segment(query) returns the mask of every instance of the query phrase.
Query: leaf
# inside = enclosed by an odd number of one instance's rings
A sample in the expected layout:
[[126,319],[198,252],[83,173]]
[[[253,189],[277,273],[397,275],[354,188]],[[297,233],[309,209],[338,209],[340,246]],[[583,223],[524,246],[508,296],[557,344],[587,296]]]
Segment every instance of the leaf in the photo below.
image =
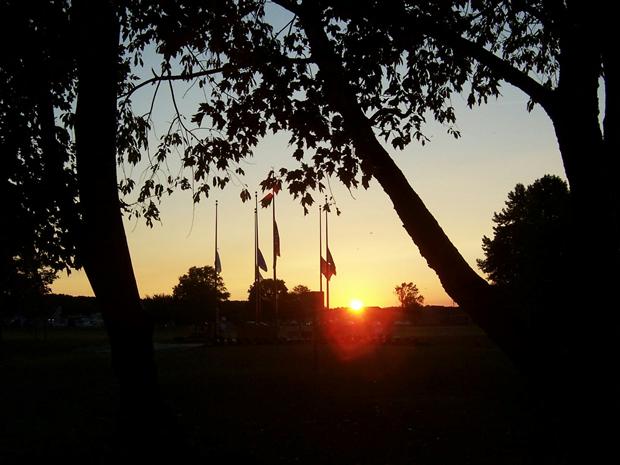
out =
[[196,113],[192,116],[191,121],[195,123],[200,127],[201,125],[201,123],[205,114],[203,112],[200,112]]
[[252,197],[248,189],[242,189],[242,191],[240,193],[240,197],[242,201],[242,202],[246,202],[250,200],[251,200]]

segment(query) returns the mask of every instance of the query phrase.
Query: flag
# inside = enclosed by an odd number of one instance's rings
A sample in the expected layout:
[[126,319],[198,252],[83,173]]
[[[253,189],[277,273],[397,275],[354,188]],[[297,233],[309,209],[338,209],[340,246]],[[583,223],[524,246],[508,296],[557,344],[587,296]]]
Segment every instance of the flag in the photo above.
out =
[[267,207],[271,202],[274,196],[274,192],[270,192],[266,194],[260,201],[262,207]]
[[274,219],[273,226],[273,232],[274,250],[274,254],[279,257],[280,257],[280,240],[279,233],[276,221]]
[[222,268],[221,265],[220,257],[218,251],[216,251],[215,258],[215,269],[216,273],[221,273]]
[[259,267],[265,271],[268,271],[267,264],[259,247],[258,250],[258,267]]
[[325,276],[327,280],[330,280],[331,276],[335,274],[330,267],[329,263],[321,257],[321,273]]
[[327,252],[327,261],[329,268],[330,274],[336,275],[336,266],[332,256],[328,247]]
[[329,267],[326,261],[325,261],[323,257],[321,257],[320,260],[321,273],[328,279],[330,278],[329,271]]

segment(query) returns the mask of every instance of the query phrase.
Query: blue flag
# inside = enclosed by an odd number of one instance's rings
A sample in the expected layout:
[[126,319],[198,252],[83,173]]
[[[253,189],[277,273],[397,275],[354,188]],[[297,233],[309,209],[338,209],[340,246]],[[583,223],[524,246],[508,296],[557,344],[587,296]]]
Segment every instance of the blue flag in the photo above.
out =
[[258,266],[265,271],[268,271],[267,264],[259,247],[258,249]]

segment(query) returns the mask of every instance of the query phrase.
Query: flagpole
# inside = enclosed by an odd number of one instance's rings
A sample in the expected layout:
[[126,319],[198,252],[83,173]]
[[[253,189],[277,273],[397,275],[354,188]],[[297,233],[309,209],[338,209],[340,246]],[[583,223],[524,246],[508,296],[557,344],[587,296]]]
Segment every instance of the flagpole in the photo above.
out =
[[322,208],[319,204],[319,270],[320,286],[320,290],[322,297],[322,305],[324,305],[323,289],[322,258]]
[[[330,295],[330,290],[329,286],[331,274],[331,265],[327,256],[329,251],[328,238],[328,214],[329,210],[328,206],[325,210],[325,226],[326,260],[328,263],[327,269],[328,271],[328,276],[326,276],[326,308],[329,312],[330,307],[330,303],[329,299]],[[327,207],[327,196],[325,196],[325,203]]]
[[[325,301],[324,300],[323,290],[322,257],[322,208],[319,204],[319,270],[320,290],[321,300],[320,313],[320,318],[323,317]],[[313,357],[315,373],[318,373],[318,333],[319,315],[317,315],[319,309],[315,309],[313,312]]]
[[254,283],[255,297],[256,316],[255,320],[257,324],[259,317],[260,299],[260,284],[258,266],[258,215],[257,213],[258,209],[257,207],[258,203],[257,196],[257,192],[255,192],[255,242],[255,285]]
[[[215,205],[215,266],[216,276],[220,275],[219,274],[218,265],[217,266],[218,260],[218,200],[216,200]],[[215,312],[215,320],[214,335],[216,339],[218,338],[219,314],[219,304],[216,299]]]
[[275,324],[277,329],[279,325],[278,316],[278,296],[277,292],[278,288],[277,284],[276,271],[277,260],[276,251],[276,223],[275,210],[276,196],[274,191],[272,190],[273,194],[272,201],[272,216],[273,222],[272,226],[273,244],[273,278],[274,296],[275,318]]

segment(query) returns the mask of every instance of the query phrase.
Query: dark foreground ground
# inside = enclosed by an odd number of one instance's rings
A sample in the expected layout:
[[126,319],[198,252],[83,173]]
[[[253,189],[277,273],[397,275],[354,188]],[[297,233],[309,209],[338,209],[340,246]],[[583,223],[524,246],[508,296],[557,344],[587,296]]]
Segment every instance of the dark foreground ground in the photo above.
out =
[[[515,369],[478,329],[472,326],[403,328],[413,339],[404,344],[379,345],[360,355],[360,351],[336,350],[328,345],[320,345],[316,370],[312,344],[221,346],[198,346],[160,345],[157,355],[162,387],[189,441],[206,463],[341,464],[529,464],[533,453],[532,430],[538,426],[533,414],[532,399]],[[102,330],[70,330],[51,331],[45,340],[27,332],[5,332],[0,365],[0,463],[106,463],[114,428],[116,389]],[[173,343],[173,333],[158,334],[159,343]]]

